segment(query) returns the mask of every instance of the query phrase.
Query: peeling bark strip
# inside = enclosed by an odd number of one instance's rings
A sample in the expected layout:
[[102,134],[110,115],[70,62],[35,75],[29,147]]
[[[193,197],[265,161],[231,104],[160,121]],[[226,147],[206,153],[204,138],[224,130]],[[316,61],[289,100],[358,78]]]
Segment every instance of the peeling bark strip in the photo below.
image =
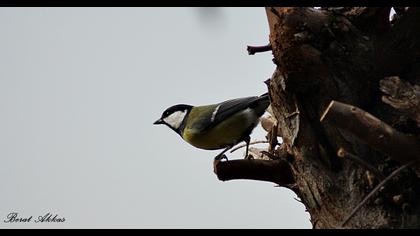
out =
[[347,7],[343,9],[342,14],[347,17],[352,23],[365,33],[367,34],[376,36],[386,32],[389,30],[390,26],[389,22],[389,18],[391,7]]
[[404,164],[414,160],[420,159],[420,142],[415,138],[404,135],[393,128],[367,112],[357,107],[335,101],[332,101],[321,117],[321,122],[333,125],[349,132],[378,151],[379,151]]
[[415,121],[420,128],[420,86],[412,85],[408,82],[402,80],[397,76],[393,76],[391,77],[387,77],[380,81],[380,90],[388,95],[382,96],[382,101],[387,104],[404,113],[409,117]]

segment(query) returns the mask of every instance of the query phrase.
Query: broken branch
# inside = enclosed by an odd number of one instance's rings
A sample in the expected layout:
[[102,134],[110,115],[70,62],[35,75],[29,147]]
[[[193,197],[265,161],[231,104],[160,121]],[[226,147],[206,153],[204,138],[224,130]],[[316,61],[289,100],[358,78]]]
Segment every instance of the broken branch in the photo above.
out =
[[321,122],[330,124],[347,131],[351,133],[364,142],[368,144],[378,151],[404,164],[420,158],[420,143],[416,138],[408,136],[394,129],[369,113],[361,109],[354,106],[335,101],[332,101],[327,108],[321,118]]
[[254,55],[256,53],[264,52],[269,51],[273,50],[272,49],[270,42],[269,44],[262,46],[249,46],[248,44],[247,49],[249,55]]
[[217,176],[219,180],[224,181],[232,180],[237,179],[244,179],[266,181],[272,182],[284,186],[293,183],[294,179],[292,174],[288,163],[284,160],[266,160],[244,159],[239,160],[221,161],[215,160],[213,164],[214,168],[214,172]]

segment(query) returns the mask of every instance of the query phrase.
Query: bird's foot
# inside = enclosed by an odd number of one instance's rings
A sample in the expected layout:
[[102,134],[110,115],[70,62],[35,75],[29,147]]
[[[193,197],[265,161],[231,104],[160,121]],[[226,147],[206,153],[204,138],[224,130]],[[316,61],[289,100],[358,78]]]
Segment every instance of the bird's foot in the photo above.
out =
[[254,160],[254,157],[250,154],[249,154],[243,158],[246,160]]
[[227,162],[228,160],[228,159],[226,155],[224,154],[220,155],[218,155],[213,159],[216,161],[220,161],[224,159],[226,159]]

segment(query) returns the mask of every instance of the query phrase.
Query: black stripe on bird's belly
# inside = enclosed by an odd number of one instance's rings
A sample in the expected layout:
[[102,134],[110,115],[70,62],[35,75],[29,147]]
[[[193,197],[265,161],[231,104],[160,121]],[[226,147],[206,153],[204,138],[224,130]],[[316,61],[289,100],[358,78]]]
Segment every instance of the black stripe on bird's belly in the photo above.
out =
[[186,123],[188,122],[186,122],[191,111],[191,109],[189,109],[184,117],[183,121],[181,123],[180,127],[177,128],[179,129],[174,129],[174,131],[180,135],[182,138],[182,134],[186,126]]

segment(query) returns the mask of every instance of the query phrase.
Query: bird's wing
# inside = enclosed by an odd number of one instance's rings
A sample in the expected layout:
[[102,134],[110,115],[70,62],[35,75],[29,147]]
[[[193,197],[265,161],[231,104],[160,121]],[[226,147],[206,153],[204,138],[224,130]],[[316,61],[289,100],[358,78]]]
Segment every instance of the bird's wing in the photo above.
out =
[[[248,108],[249,107],[253,107],[257,101],[258,102],[264,99],[263,97],[253,96],[251,97],[238,98],[236,99],[228,100],[218,104],[217,105],[215,109],[212,113],[210,117],[210,121],[208,122],[204,122],[208,125],[199,128],[203,131],[205,130],[213,127],[220,123],[222,121],[239,112]],[[266,106],[264,109],[265,110]]]

